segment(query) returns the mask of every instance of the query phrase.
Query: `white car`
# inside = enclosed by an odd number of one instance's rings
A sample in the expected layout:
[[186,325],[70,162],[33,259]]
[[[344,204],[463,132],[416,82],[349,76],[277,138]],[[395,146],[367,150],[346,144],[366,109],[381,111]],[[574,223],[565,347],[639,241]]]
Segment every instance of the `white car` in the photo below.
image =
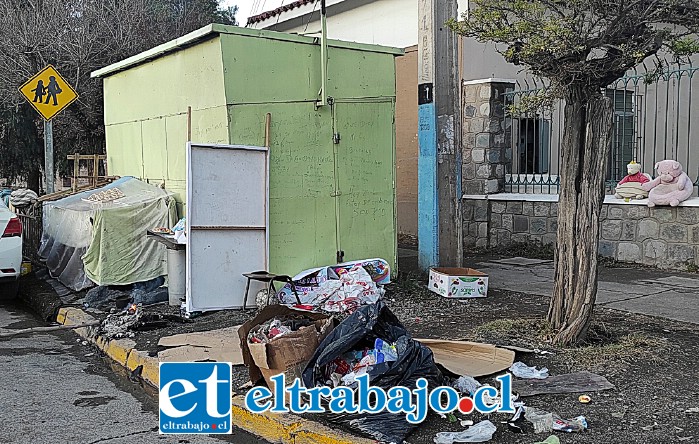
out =
[[0,201],[0,235],[0,299],[12,299],[17,295],[22,259],[22,224],[18,217],[13,213]]

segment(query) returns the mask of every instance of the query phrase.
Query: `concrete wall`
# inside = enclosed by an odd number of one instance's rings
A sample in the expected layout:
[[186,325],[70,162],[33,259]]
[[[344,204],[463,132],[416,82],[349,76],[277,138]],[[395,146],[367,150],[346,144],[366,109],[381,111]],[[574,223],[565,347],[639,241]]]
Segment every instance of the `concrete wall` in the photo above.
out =
[[417,235],[418,208],[417,210],[418,176],[417,170],[418,156],[417,124],[418,120],[417,103],[417,47],[407,48],[405,56],[396,58],[396,170],[397,184],[396,188],[398,232]]
[[[328,34],[330,38],[363,43],[378,44],[404,48],[416,45],[418,41],[418,0],[377,0],[373,1],[359,0],[346,0],[338,2],[328,2],[327,11],[327,24]],[[255,28],[262,28],[290,33],[319,33],[321,28],[318,11],[319,5],[308,4],[285,13],[280,17],[273,17],[266,21],[254,24]]]
[[[645,203],[627,202],[608,196],[602,208],[599,254],[619,261],[651,265],[661,268],[684,270],[688,264],[699,264],[699,198],[692,198],[676,208],[666,207],[648,208]],[[558,207],[557,196],[501,194],[484,199],[473,196],[464,200],[464,240],[466,248],[478,247],[491,248],[511,245],[517,243],[539,243],[552,246],[556,241]]]

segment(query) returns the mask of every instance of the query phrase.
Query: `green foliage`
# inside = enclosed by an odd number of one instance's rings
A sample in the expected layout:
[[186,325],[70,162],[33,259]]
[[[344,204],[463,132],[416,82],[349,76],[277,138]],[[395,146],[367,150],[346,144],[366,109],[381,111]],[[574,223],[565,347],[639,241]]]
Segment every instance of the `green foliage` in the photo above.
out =
[[699,7],[695,0],[637,0],[631,1],[609,0],[471,0],[469,13],[464,14],[463,21],[451,20],[446,24],[457,33],[480,41],[493,43],[506,60],[517,65],[524,65],[533,75],[548,78],[553,86],[547,93],[556,96],[563,95],[570,85],[581,88],[592,94],[599,94],[601,89],[621,77],[627,71],[650,57],[667,55],[681,61],[699,52],[699,42],[694,38],[699,27]]

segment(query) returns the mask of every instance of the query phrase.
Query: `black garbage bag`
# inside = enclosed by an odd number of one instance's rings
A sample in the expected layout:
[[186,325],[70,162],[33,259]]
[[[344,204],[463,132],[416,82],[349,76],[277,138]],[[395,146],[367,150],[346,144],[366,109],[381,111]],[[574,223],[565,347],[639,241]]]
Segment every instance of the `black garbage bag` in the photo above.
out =
[[[323,340],[303,371],[302,378],[305,388],[326,385],[324,367],[348,351],[360,349],[369,344],[373,344],[376,337],[396,344],[398,357],[396,361],[380,363],[371,367],[368,372],[370,385],[388,390],[398,385],[414,389],[419,378],[424,378],[428,381],[429,391],[443,384],[443,375],[435,364],[431,350],[413,339],[397,318],[388,308],[382,300],[377,303],[361,307],[341,323]],[[334,414],[329,411],[323,416],[329,420],[343,423],[382,442],[401,443],[419,426],[406,421],[405,414],[392,414],[385,411],[372,414]]]

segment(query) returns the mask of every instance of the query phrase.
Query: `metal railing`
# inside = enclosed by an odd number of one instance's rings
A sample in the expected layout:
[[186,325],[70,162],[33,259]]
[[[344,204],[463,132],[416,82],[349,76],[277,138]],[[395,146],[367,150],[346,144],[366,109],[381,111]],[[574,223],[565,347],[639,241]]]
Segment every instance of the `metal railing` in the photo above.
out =
[[35,202],[34,204],[20,209],[16,209],[16,213],[22,224],[23,230],[23,257],[36,265],[41,264],[38,254],[41,240],[43,227],[42,210],[42,202]]
[[[611,193],[616,185],[626,174],[626,166],[632,159],[642,164],[643,171],[653,175],[655,162],[665,159],[678,160],[695,184],[699,187],[699,150],[693,148],[699,144],[699,130],[692,131],[693,126],[699,128],[699,110],[693,110],[693,90],[699,80],[699,67],[687,66],[677,66],[648,81],[650,70],[645,65],[641,65],[609,86],[604,93],[612,100],[614,107],[614,124],[612,145],[606,173],[607,191]],[[514,90],[504,95],[506,127],[511,126],[511,136],[512,162],[506,166],[505,191],[519,193],[557,193],[559,184],[560,151],[563,135],[563,121],[564,101],[558,100],[550,104],[526,108],[524,102],[535,103],[547,91],[548,85],[544,81],[527,79],[518,82]]]

